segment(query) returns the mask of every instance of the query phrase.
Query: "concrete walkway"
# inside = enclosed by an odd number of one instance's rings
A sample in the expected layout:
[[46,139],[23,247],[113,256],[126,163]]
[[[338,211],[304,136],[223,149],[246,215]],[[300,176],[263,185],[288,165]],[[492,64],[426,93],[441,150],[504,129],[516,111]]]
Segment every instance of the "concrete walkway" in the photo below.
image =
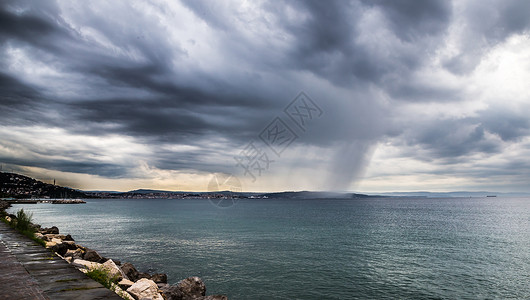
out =
[[78,300],[93,299],[121,299],[121,298],[67,263],[30,239],[20,234],[4,223],[0,221],[0,299],[11,300],[38,299],[74,299]]

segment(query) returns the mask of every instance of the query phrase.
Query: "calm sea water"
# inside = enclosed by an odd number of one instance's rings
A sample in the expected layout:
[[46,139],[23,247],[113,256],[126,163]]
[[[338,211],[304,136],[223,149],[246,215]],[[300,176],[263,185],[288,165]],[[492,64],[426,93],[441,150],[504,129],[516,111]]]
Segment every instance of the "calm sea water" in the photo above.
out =
[[89,200],[83,205],[15,205],[11,212],[23,208],[33,213],[34,221],[45,226],[57,225],[63,233],[71,233],[78,243],[96,249],[105,256],[131,262],[142,271],[167,273],[171,284],[191,275],[198,275],[206,282],[207,294],[220,293],[228,295],[230,299],[503,299],[530,299],[530,198],[470,198],[430,199],[385,198],[357,200],[242,200],[230,208],[219,209],[206,200]]

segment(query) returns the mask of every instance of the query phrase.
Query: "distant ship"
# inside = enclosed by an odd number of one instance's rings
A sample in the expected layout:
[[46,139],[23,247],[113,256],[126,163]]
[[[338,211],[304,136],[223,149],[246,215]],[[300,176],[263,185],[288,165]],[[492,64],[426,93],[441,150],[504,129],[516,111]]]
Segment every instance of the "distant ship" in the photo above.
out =
[[488,195],[485,197],[498,197],[495,195]]

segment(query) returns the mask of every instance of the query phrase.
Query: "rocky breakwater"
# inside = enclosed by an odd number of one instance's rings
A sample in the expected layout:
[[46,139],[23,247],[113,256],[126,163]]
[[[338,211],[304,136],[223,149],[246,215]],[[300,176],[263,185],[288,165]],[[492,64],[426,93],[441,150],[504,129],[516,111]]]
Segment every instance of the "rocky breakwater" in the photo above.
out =
[[143,299],[164,300],[162,299],[177,300],[227,300],[228,298],[223,295],[214,295],[206,296],[206,288],[204,282],[198,277],[190,277],[182,280],[175,285],[167,284],[167,274],[151,274],[140,272],[129,262],[121,264],[120,260],[115,260],[103,257],[97,251],[78,245],[70,235],[66,235],[60,234],[57,227],[39,229],[36,236],[46,242],[46,248],[50,249],[82,272],[87,273],[94,270],[101,270],[116,280],[111,285],[111,289],[123,298],[135,300]]

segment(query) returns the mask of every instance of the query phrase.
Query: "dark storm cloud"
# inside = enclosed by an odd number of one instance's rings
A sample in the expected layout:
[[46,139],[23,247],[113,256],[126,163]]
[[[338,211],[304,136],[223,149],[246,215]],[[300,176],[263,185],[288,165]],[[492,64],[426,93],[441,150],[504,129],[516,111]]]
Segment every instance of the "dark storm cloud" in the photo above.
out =
[[50,125],[54,123],[54,120],[42,115],[42,112],[48,110],[55,105],[47,100],[37,89],[39,88],[23,82],[18,79],[13,77],[8,74],[0,72],[0,112],[1,124],[6,125],[32,125],[39,124]]
[[[149,161],[153,166],[163,169],[214,171],[229,171],[224,162],[206,163],[204,158],[213,157],[217,152],[199,148],[192,153],[176,153],[158,149],[157,145],[172,144],[194,145],[204,143],[206,139],[222,137],[234,140],[234,147],[246,142],[269,117],[265,111],[270,105],[266,96],[248,94],[243,90],[238,91],[221,80],[206,74],[199,74],[198,87],[184,86],[170,80],[173,75],[168,67],[171,57],[185,55],[183,51],[175,51],[164,44],[164,38],[151,32],[147,37],[138,32],[126,33],[127,37],[112,30],[114,25],[103,17],[90,24],[108,34],[114,42],[124,47],[135,47],[145,59],[139,62],[126,58],[117,59],[104,53],[67,26],[61,27],[56,24],[64,24],[58,13],[49,15],[52,10],[46,10],[45,17],[40,16],[41,10],[31,9],[18,14],[11,10],[2,9],[3,20],[10,25],[3,27],[2,45],[22,45],[46,54],[48,60],[66,71],[80,74],[88,80],[102,79],[107,85],[149,91],[149,96],[128,98],[97,98],[97,89],[93,95],[80,95],[73,99],[59,99],[45,94],[41,88],[35,87],[7,74],[1,74],[0,79],[2,90],[1,114],[4,125],[20,125],[24,123],[35,125],[65,128],[72,133],[95,136],[114,133],[133,136],[153,147],[153,157],[138,157]],[[2,161],[6,163],[55,169],[68,172],[74,171],[113,177],[130,176],[135,164],[127,166],[88,160],[79,155],[65,151],[61,153],[64,157],[77,158],[79,162],[50,158],[60,153],[41,153],[33,148],[34,158],[18,159],[3,157]],[[92,156],[88,148],[85,155]],[[208,91],[199,86],[207,86]],[[45,146],[52,146],[45,142]]]
[[9,75],[2,72],[0,72],[0,88],[2,92],[0,95],[0,104],[4,109],[8,109],[9,107],[24,106],[29,105],[38,100],[34,99],[40,95],[37,89],[16,79]]
[[435,121],[428,125],[415,131],[413,140],[410,141],[412,145],[422,145],[424,149],[428,149],[429,153],[426,159],[441,158],[457,158],[472,153],[480,152],[485,153],[497,153],[500,149],[500,145],[495,141],[487,141],[485,138],[485,131],[482,125],[474,123],[470,120],[455,120],[447,119],[445,120]]
[[[118,178],[132,175],[128,167],[126,166],[118,165],[110,163],[102,163],[96,160],[87,160],[84,156],[81,161],[73,161],[69,159],[29,158],[19,159],[0,155],[0,160],[4,163],[12,165],[27,167],[35,167],[53,170],[59,170],[65,172],[88,174],[96,174],[101,176]],[[67,155],[67,152],[62,155]]]
[[[420,67],[433,45],[429,45],[424,41],[433,38],[437,38],[445,32],[451,15],[451,4],[446,1],[381,1],[377,2],[335,1],[298,1],[287,3],[293,6],[295,10],[309,15],[306,21],[300,22],[296,19],[288,23],[283,9],[272,5],[268,6],[269,10],[279,15],[282,27],[296,38],[296,43],[286,60],[293,67],[311,71],[325,79],[342,86],[349,86],[371,82],[380,83],[386,76],[399,72],[403,76]],[[360,42],[359,37],[363,13],[369,8],[381,11],[384,18],[380,22],[404,43],[419,44],[415,46],[413,52],[409,49],[405,51],[393,49],[391,53],[380,54],[375,52],[367,45]]]
[[527,113],[522,111],[515,112],[499,107],[493,107],[483,112],[481,120],[485,130],[486,130],[500,137],[504,141],[514,141],[530,135],[530,120]]
[[[405,155],[427,161],[437,161],[446,165],[466,163],[472,155],[479,153],[489,156],[501,153],[505,150],[507,143],[517,142],[523,138],[530,136],[530,122],[527,116],[522,112],[518,112],[498,107],[492,107],[480,112],[478,116],[462,118],[432,120],[428,123],[422,120],[420,125],[413,126],[399,137],[411,147]],[[502,173],[501,169],[497,170]]]
[[436,82],[428,82],[418,86],[418,83],[411,79],[408,80],[402,79],[387,84],[387,91],[392,95],[394,99],[410,102],[455,102],[463,100],[463,97],[458,89],[450,87],[443,86]]
[[[208,59],[190,64],[193,48],[186,46],[189,41],[170,35],[171,26],[131,5],[119,2],[109,4],[71,3],[80,10],[69,21],[63,7],[54,2],[10,1],[0,3],[0,51],[5,54],[14,49],[23,51],[28,58],[68,75],[60,80],[32,81],[16,72],[6,59],[0,59],[0,108],[1,125],[37,125],[43,127],[62,128],[69,133],[89,136],[124,135],[150,147],[151,153],[139,158],[160,169],[230,172],[231,154],[258,134],[300,90],[305,90],[319,100],[326,117],[318,121],[309,134],[299,137],[299,145],[336,149],[329,161],[337,176],[329,179],[331,188],[341,189],[362,174],[378,141],[398,138],[406,150],[421,148],[421,153],[406,153],[426,161],[443,160],[457,162],[474,153],[499,153],[503,149],[490,138],[497,135],[503,142],[518,141],[530,134],[528,117],[508,110],[486,109],[472,117],[431,119],[417,118],[404,119],[395,112],[407,104],[449,103],[456,105],[467,100],[461,90],[442,82],[426,82],[419,73],[445,45],[452,23],[464,19],[463,32],[457,52],[443,60],[444,67],[457,74],[469,72],[480,62],[484,53],[513,34],[527,32],[530,22],[526,15],[530,4],[518,1],[469,2],[464,5],[463,15],[455,15],[455,4],[447,1],[305,1],[265,2],[259,8],[254,25],[268,30],[253,31],[238,21],[245,20],[236,10],[209,1],[183,1],[184,6],[206,25],[212,36],[210,41],[201,41],[198,35],[193,43],[211,44],[222,63],[219,70],[208,71]],[[0,159],[7,163],[116,177],[131,176],[133,166],[84,158],[83,153],[62,152],[63,156],[78,160],[50,158],[52,153],[29,149],[36,157],[24,159],[3,155]],[[193,151],[173,152],[170,145],[194,146]],[[171,14],[169,7],[157,4],[151,7],[154,11]],[[97,155],[97,149],[86,149],[86,156]],[[98,5],[109,5],[105,14],[98,10]],[[223,141],[213,146],[208,143],[216,140]]]
[[373,5],[381,8],[388,19],[391,23],[391,30],[401,39],[408,42],[417,40],[430,35],[436,35],[442,33],[446,30],[452,14],[451,2],[442,0],[424,1],[407,0],[385,1],[366,1],[365,3],[369,5]]
[[377,58],[370,55],[368,50],[356,44],[356,39],[358,28],[358,24],[361,14],[362,5],[356,2],[324,1],[296,1],[286,3],[299,13],[308,15],[306,20],[299,18],[289,19],[284,9],[271,3],[266,8],[271,12],[277,15],[283,29],[295,38],[292,48],[284,59],[284,63],[292,68],[309,71],[338,85],[354,84],[356,80],[367,81],[377,81],[385,71],[386,66],[377,63]]
[[[7,10],[8,7],[17,6],[16,1],[8,1],[4,2],[4,6],[0,7],[0,33],[5,36],[28,42],[38,46],[49,46],[49,44],[44,41],[51,35],[65,30],[44,16],[46,14],[33,15],[35,14],[16,14],[15,12]],[[42,6],[40,5],[33,8],[35,13],[48,13],[47,9],[41,10]]]

